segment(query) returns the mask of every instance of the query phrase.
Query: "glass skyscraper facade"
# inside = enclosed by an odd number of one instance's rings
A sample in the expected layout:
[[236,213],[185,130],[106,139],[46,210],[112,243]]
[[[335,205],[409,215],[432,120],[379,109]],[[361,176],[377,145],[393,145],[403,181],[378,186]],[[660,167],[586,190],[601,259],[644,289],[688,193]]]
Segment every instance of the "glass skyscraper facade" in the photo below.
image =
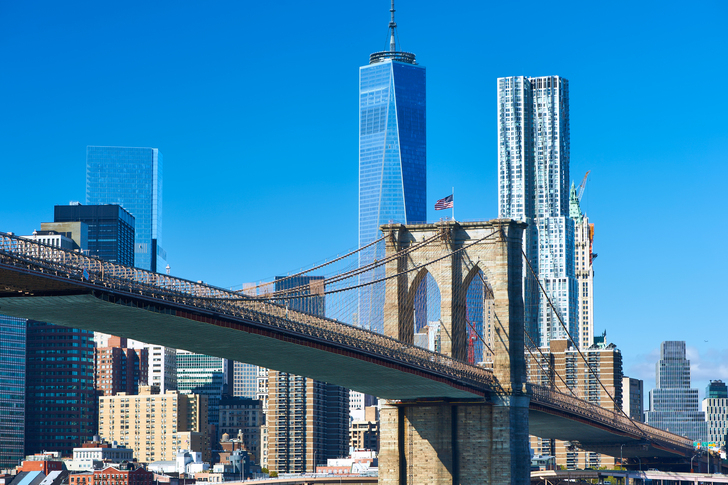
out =
[[84,222],[87,226],[87,248],[90,255],[114,263],[130,266],[134,266],[135,248],[135,219],[130,213],[120,206],[115,204],[101,205],[78,205],[54,206],[54,223],[75,222]]
[[649,409],[645,414],[645,420],[647,424],[696,441],[705,441],[707,437],[707,425],[704,412],[699,411],[698,389],[690,388],[690,361],[686,359],[686,346],[684,341],[666,341],[661,343],[660,352],[660,359],[656,365],[656,388],[649,392]]
[[[417,65],[414,54],[395,51],[393,43],[392,50],[370,55],[370,64],[359,68],[359,248],[380,238],[379,226],[390,222],[408,224],[426,221],[426,72],[423,66]],[[383,303],[383,284],[365,288],[360,293],[358,319],[357,324],[375,331],[381,331],[382,318],[379,314]],[[384,244],[372,247],[360,253],[360,267],[368,264],[384,255]],[[370,272],[360,276],[360,284],[382,277],[384,272],[382,267],[380,273]]]
[[93,332],[29,320],[27,324],[26,365],[26,392],[25,455],[38,453],[48,450],[58,451],[64,456],[71,455],[74,448],[91,439],[96,431],[96,406],[97,396],[94,387],[94,347]]
[[258,380],[259,366],[240,362],[233,362],[233,396],[238,397],[244,397],[252,399],[257,399],[258,391]]
[[163,157],[157,148],[87,146],[86,162],[86,205],[119,204],[135,217],[135,267],[164,273],[166,265],[166,254],[162,247],[162,203],[163,181]]
[[11,468],[19,465],[25,455],[25,406],[26,384],[26,320],[17,318],[0,315],[0,366],[2,370],[0,377],[0,469]]
[[[566,327],[579,345],[577,322],[577,282],[574,269],[574,222],[569,216],[569,171],[570,157],[569,98],[568,81],[558,76],[536,77],[517,76],[498,79],[498,181],[499,217],[527,222],[529,226],[524,233],[524,251]],[[540,292],[537,282],[524,261],[524,298],[526,330],[536,346],[547,346],[552,339],[567,339],[566,333],[553,310]]]
[[[208,420],[210,425],[214,425],[217,429],[219,418],[219,404],[224,395],[231,395],[232,374],[233,369],[228,359],[200,354],[179,350],[177,354],[177,389],[181,392],[208,396]],[[213,435],[212,440],[219,438]]]

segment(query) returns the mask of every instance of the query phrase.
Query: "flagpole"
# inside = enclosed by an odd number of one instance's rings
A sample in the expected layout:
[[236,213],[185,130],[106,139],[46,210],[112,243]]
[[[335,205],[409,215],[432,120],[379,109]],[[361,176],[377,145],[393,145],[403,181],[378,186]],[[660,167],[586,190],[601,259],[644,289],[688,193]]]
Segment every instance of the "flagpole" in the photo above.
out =
[[452,220],[455,221],[454,212],[454,187],[452,187],[452,193],[453,197],[452,206]]

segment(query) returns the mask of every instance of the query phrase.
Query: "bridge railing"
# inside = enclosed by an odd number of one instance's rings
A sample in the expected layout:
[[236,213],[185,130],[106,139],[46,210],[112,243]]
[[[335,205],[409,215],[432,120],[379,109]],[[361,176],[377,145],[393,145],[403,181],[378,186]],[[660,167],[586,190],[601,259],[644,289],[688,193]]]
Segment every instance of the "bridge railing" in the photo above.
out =
[[575,414],[590,420],[596,421],[622,431],[644,435],[651,441],[659,441],[679,448],[692,449],[693,444],[691,440],[645,424],[640,422],[633,422],[618,412],[561,392],[551,388],[533,384],[528,384],[532,402]]
[[433,373],[480,387],[492,388],[496,383],[491,370],[471,365],[428,350],[406,345],[392,338],[334,320],[290,309],[278,304],[205,284],[137,268],[115,264],[93,257],[13,235],[0,232],[0,262],[63,278],[136,296],[171,302],[195,308],[201,308],[278,328],[328,342],[332,342],[376,356],[428,370]]

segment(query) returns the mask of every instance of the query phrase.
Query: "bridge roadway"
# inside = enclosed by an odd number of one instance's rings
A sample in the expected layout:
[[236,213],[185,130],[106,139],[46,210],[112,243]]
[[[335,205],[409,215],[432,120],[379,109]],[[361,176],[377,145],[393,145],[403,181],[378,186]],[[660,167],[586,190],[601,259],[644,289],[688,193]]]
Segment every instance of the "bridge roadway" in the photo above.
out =
[[[254,364],[317,379],[410,405],[449,402],[489,403],[498,397],[498,383],[488,369],[469,365],[442,355],[404,344],[391,338],[328,319],[294,311],[233,292],[160,274],[114,264],[0,233],[0,314],[48,322],[121,336],[157,344]],[[684,462],[692,457],[692,441],[642,424],[638,427],[617,413],[546,388],[530,384],[529,432],[539,437],[572,441],[583,449],[618,456],[621,448],[622,456]]]

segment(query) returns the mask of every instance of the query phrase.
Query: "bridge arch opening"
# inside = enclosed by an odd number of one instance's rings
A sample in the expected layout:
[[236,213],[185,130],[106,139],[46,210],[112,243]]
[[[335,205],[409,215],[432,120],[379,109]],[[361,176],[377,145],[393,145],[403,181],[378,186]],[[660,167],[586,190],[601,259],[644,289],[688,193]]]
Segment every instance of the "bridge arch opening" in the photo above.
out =
[[465,313],[467,344],[467,359],[469,363],[476,365],[482,363],[487,367],[492,367],[494,358],[492,348],[493,340],[492,336],[494,319],[494,295],[491,283],[486,275],[479,265],[475,265],[468,273],[464,279],[465,296]]
[[440,306],[441,298],[440,288],[432,274],[424,268],[418,272],[412,283],[409,297],[406,302],[406,318],[411,319],[412,323],[414,344],[433,351],[440,352],[439,339],[441,328],[441,310]]

